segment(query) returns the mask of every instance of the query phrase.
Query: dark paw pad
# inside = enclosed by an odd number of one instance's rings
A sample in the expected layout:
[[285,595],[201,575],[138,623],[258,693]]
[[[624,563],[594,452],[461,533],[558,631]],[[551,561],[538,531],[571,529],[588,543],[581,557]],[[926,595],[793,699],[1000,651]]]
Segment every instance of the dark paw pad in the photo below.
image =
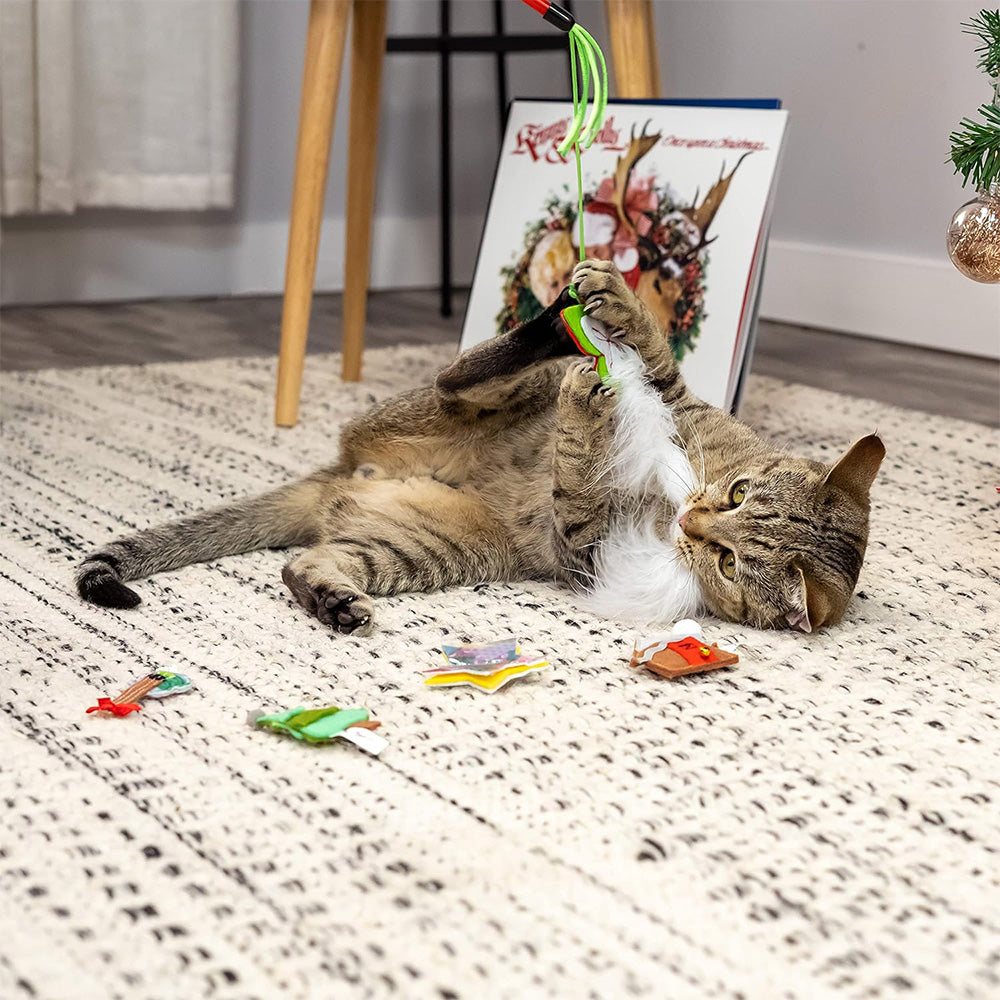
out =
[[321,622],[330,626],[343,634],[359,633],[364,634],[372,630],[372,602],[367,596],[344,588],[335,588],[326,592],[325,596],[318,596],[317,616]]

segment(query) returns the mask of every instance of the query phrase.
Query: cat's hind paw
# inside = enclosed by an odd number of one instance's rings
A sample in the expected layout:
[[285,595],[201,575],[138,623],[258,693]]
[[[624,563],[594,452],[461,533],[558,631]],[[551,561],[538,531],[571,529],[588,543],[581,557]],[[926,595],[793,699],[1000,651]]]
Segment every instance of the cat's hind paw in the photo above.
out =
[[364,636],[374,632],[374,605],[371,597],[343,584],[338,585],[308,582],[305,576],[286,565],[282,571],[282,579],[300,605],[310,614],[315,616],[324,624],[340,633]]
[[374,608],[372,599],[366,595],[341,587],[335,587],[330,590],[318,601],[317,614],[319,620],[342,634],[370,635],[374,629]]

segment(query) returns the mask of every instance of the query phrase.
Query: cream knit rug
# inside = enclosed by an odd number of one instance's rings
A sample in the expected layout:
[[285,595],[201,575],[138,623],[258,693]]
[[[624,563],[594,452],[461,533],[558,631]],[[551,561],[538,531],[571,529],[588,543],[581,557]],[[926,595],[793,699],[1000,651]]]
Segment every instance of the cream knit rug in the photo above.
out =
[[[72,569],[83,553],[114,534],[278,483],[331,458],[340,423],[378,398],[426,379],[448,351],[410,347],[367,354],[365,384],[340,385],[330,358],[310,357],[301,426],[289,432],[272,428],[273,362],[269,359],[37,372],[4,378],[2,593],[5,663],[0,700],[0,996],[55,998],[331,997],[470,998],[984,998],[1000,996],[1000,638],[997,434],[986,428],[764,379],[753,380],[744,416],[796,451],[828,461],[854,438],[878,426],[890,451],[874,492],[873,540],[858,594],[843,625],[815,636],[739,632],[746,645],[739,668],[670,682],[627,667],[628,634],[576,610],[566,594],[548,585],[493,585],[381,602],[381,631],[370,641],[333,636],[293,606],[278,577],[284,555],[269,551],[197,566],[138,583],[145,604],[123,614],[85,606],[72,593]],[[514,633],[555,668],[489,696],[469,689],[424,689],[419,673],[443,639],[481,640]],[[312,748],[248,727],[248,711],[330,703],[369,706],[391,744],[377,760],[346,744]],[[84,715],[84,708],[158,666],[191,674],[198,688],[122,720]],[[730,636],[732,628],[709,622],[712,636]]]

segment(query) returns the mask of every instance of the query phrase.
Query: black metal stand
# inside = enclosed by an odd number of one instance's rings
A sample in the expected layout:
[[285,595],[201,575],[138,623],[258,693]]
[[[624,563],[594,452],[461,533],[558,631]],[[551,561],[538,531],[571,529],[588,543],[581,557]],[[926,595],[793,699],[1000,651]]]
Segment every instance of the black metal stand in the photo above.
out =
[[[440,166],[441,286],[440,292],[441,296],[440,310],[443,317],[452,316],[451,259],[451,217],[452,211],[451,188],[451,66],[448,52],[443,50],[440,63]],[[440,0],[440,39],[445,42],[450,36],[450,0]]]
[[[441,273],[441,315],[452,315],[451,150],[451,85],[450,58],[456,54],[495,54],[496,63],[499,131],[502,144],[508,98],[507,89],[506,55],[513,52],[566,51],[566,37],[560,32],[507,35],[504,30],[503,0],[493,0],[493,35],[452,35],[450,29],[451,0],[439,0],[439,34],[435,36],[403,36],[387,37],[386,53],[402,52],[439,55],[440,59],[440,149]],[[562,5],[572,13],[572,4],[567,2]]]

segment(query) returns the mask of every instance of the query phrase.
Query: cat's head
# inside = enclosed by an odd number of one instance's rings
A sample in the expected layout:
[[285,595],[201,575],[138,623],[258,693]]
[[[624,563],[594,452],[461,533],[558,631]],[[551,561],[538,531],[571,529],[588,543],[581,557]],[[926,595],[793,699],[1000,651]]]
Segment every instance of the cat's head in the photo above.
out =
[[840,620],[857,581],[868,539],[869,491],[885,453],[883,442],[874,434],[860,439],[831,467],[791,457],[772,457],[736,470],[692,495],[680,513],[676,544],[697,577],[707,608],[718,616],[759,627],[795,627],[807,632]]

